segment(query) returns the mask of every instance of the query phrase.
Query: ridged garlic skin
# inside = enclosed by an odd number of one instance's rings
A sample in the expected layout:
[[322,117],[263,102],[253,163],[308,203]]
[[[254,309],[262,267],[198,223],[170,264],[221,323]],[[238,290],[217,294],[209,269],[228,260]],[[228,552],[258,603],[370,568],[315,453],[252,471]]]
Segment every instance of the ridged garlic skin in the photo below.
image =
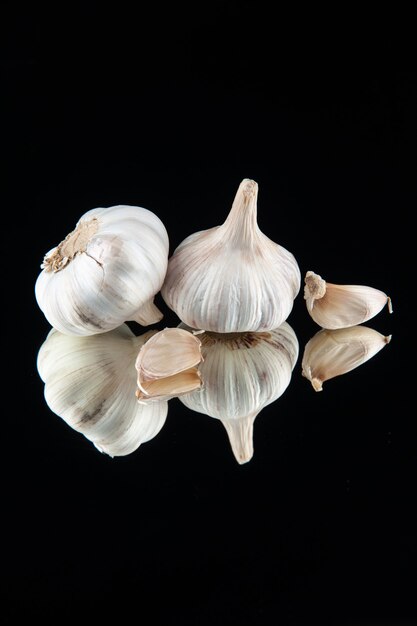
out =
[[289,385],[299,352],[298,340],[291,326],[285,321],[280,327],[268,332],[222,335],[208,332],[198,335],[202,343],[203,360],[199,367],[203,385],[201,389],[181,396],[179,400],[190,409],[221,420],[228,434],[234,455],[239,463],[245,463],[253,456],[253,424],[256,417],[263,408],[280,397]]
[[44,392],[47,405],[72,428],[93,442],[99,450],[111,456],[123,456],[134,452],[140,445],[156,436],[165,422],[168,410],[168,401],[156,401],[145,405],[137,403],[135,358],[142,345],[155,332],[150,330],[137,338],[125,324],[112,331],[87,337],[66,336],[53,328],[38,352],[37,365],[39,374],[45,384]]
[[153,298],[160,290],[167,270],[169,246],[168,234],[162,221],[152,212],[142,207],[120,205],[111,207],[92,209],[84,214],[77,223],[76,228],[62,243],[47,254],[35,287],[36,301],[50,324],[62,333],[73,335],[91,335],[111,330],[132,319],[144,325],[158,322],[163,316],[153,303]]
[[257,225],[257,202],[258,186],[255,181],[244,179],[240,185],[228,217],[223,225],[190,235],[177,247],[169,261],[167,274],[161,292],[165,301],[184,323],[193,328],[219,332],[265,331],[277,328],[288,318],[293,306],[293,302],[299,291],[301,282],[300,270],[293,254],[264,235]]
[[369,327],[359,325],[338,329],[323,329],[317,332],[305,345],[302,360],[302,375],[310,381],[315,391],[322,391],[323,382],[344,374],[358,367],[370,359],[391,341],[391,335],[386,336]]

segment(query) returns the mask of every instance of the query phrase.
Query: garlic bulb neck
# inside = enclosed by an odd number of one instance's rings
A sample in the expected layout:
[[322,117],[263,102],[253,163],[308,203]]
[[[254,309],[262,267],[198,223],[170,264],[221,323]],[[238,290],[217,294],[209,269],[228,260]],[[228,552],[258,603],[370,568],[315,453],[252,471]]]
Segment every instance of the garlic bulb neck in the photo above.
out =
[[254,180],[248,179],[244,179],[240,184],[238,189],[229,214],[223,225],[219,227],[219,235],[232,245],[241,248],[252,248],[256,235],[260,232],[257,222],[257,207],[258,185]]
[[254,414],[236,419],[232,420],[228,419],[221,420],[223,425],[226,430],[234,456],[240,465],[246,463],[252,459],[254,452],[253,437],[254,423],[258,410]]
[[146,326],[158,323],[163,318],[163,314],[154,303],[153,297],[152,299],[146,302],[135,314],[129,321],[134,321],[143,326]]
[[79,252],[86,252],[87,246],[91,238],[98,231],[98,220],[94,218],[79,223],[75,229],[51,252],[45,256],[41,268],[48,272],[57,272],[64,268]]

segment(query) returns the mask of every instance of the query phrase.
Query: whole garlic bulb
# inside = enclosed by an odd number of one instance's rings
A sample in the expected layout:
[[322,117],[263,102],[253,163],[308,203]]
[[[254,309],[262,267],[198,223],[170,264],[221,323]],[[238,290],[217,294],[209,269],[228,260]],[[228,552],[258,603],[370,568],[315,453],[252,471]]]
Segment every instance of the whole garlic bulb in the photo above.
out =
[[301,282],[300,270],[294,256],[283,247],[275,243],[261,232],[257,224],[257,205],[258,185],[254,180],[244,179],[239,187],[230,212],[224,224],[189,236],[177,247],[169,261],[167,274],[161,292],[166,303],[184,323],[193,328],[225,333],[234,332],[272,330],[284,322],[292,310],[293,302],[299,291]]
[[89,335],[109,331],[130,320],[134,320],[143,325],[155,323],[162,318],[162,314],[153,303],[153,298],[160,289],[166,273],[168,260],[169,242],[167,232],[161,220],[153,212],[140,207],[119,205],[114,207],[92,209],[84,214],[78,222],[74,231],[45,256],[41,272],[36,282],[35,291],[37,302],[50,324],[62,333],[73,335]]
[[99,450],[111,456],[123,456],[135,451],[140,445],[156,436],[165,423],[169,403],[165,400],[140,405],[136,398],[136,377],[135,360],[141,347],[156,331],[149,331],[140,336],[135,336],[127,325],[123,325],[107,333],[85,337],[67,336],[52,328],[38,353],[37,364],[39,374],[45,384],[44,392],[47,406],[70,426],[93,442]]
[[199,367],[203,385],[201,389],[180,396],[179,400],[189,408],[199,413],[203,413],[220,420],[225,428],[236,460],[241,464],[248,462],[253,457],[253,428],[255,418],[263,408],[280,397],[289,385],[299,352],[298,340],[291,326],[286,321],[276,329],[266,332],[227,333],[226,334],[207,332],[198,335],[202,345],[203,360]]

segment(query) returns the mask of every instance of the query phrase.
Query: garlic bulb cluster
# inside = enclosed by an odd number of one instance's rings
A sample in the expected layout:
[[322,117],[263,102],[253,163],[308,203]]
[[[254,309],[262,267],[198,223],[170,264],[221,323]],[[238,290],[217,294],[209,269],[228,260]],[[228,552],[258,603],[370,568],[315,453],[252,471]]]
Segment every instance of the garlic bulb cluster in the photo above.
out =
[[112,207],[92,209],[83,215],[72,232],[55,248],[46,255],[42,266],[43,270],[36,281],[35,292],[38,305],[51,325],[62,333],[72,335],[91,335],[108,331],[116,328],[126,321],[134,320],[143,325],[156,323],[162,318],[162,314],[153,303],[154,296],[159,292],[167,271],[169,243],[167,232],[162,222],[153,212],[141,207],[120,205]]
[[143,443],[155,437],[164,425],[168,410],[168,402],[163,400],[141,405],[136,398],[136,377],[135,360],[141,347],[156,331],[149,331],[138,337],[134,335],[127,325],[123,325],[109,332],[85,337],[68,336],[52,328],[38,353],[37,365],[39,374],[45,384],[44,388],[45,400],[50,409],[64,420],[67,424],[93,442],[99,450],[111,456],[123,456],[132,453]]
[[201,384],[201,376],[198,366],[202,362],[201,343],[198,337],[186,330],[178,328],[167,328],[153,335],[147,342],[143,344],[136,359],[137,381],[138,388],[136,394],[138,400],[143,402],[148,400],[172,398],[199,388]]
[[302,373],[311,383],[315,391],[322,391],[323,382],[346,373],[358,367],[370,359],[391,341],[391,335],[385,336],[373,329],[365,326],[352,326],[347,328],[333,329],[321,329],[306,343],[302,359]]
[[167,273],[161,292],[166,303],[186,325],[192,328],[224,333],[252,331],[256,332],[275,329],[287,319],[292,309],[294,300],[300,289],[301,277],[299,267],[292,253],[272,241],[262,233],[257,224],[257,205],[258,185],[254,180],[244,179],[239,186],[230,212],[223,225],[195,233],[186,238],[175,250],[169,261]]
[[[263,408],[280,397],[288,387],[300,352],[295,331],[287,322],[301,283],[300,269],[293,254],[264,235],[257,225],[257,182],[244,178],[238,189],[225,223],[185,238],[168,260],[169,238],[163,223],[154,213],[141,207],[120,205],[89,210],[80,218],[74,231],[46,255],[34,289],[38,305],[53,328],[39,350],[37,362],[47,405],[72,428],[86,437],[101,451],[111,456],[126,456],[157,435],[166,421],[169,399],[178,398],[187,408],[222,421],[234,455],[240,465],[252,459],[254,420]],[[324,382],[360,366],[381,350],[392,338],[360,324],[377,315],[386,304],[392,313],[391,299],[382,291],[365,286],[330,284],[310,270],[305,275],[304,297],[309,315],[322,329],[306,343],[300,369],[316,391],[321,391]],[[137,337],[124,322],[132,320],[144,326],[159,322],[163,316],[153,302],[159,291],[166,305],[179,316],[179,327],[149,331]]]
[[326,282],[322,277],[309,270],[305,276],[304,296],[309,314],[318,325],[326,329],[336,329],[349,327],[361,324],[374,317],[387,305],[390,313],[392,312],[392,306],[391,299],[383,292],[377,289],[361,285],[341,285]]
[[294,367],[298,357],[299,347],[297,337],[289,324],[285,322],[277,328],[268,332],[224,333],[205,332],[199,335],[202,346],[203,360],[199,367],[203,385],[199,390],[180,396],[180,401],[189,408],[199,413],[203,413],[220,420],[225,428],[236,460],[241,464],[248,462],[253,457],[253,428],[255,418],[263,408],[281,396],[289,385]]

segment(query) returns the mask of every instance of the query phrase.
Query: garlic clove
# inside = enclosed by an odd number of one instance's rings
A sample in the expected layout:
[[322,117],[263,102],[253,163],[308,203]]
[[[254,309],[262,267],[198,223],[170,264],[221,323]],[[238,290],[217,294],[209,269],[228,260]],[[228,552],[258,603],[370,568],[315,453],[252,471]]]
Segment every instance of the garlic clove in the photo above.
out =
[[155,334],[142,346],[136,359],[137,381],[138,388],[135,394],[139,400],[174,397],[201,387],[201,378],[198,370],[198,366],[202,360],[201,347],[201,341],[197,336],[187,330],[179,328],[167,328]]
[[361,324],[375,316],[387,305],[390,313],[393,311],[391,300],[384,292],[374,288],[360,285],[341,285],[326,282],[322,277],[309,270],[305,277],[304,297],[306,301],[307,310],[314,321],[323,328],[332,329],[345,328]]
[[[290,382],[293,370],[298,358],[298,340],[291,326],[285,321],[279,328],[267,332],[225,333],[205,332],[199,334],[203,359],[199,366],[202,383],[201,389],[180,396],[179,400],[191,410],[220,420],[227,431],[232,449],[238,463],[248,462],[253,454],[253,425],[255,418],[263,408],[277,399],[284,393]],[[182,322],[181,327],[187,327]]]
[[304,350],[302,361],[302,375],[310,381],[315,391],[321,391],[324,382],[353,370],[370,359],[382,349],[385,345],[391,341],[391,335],[385,336],[373,329],[363,326],[354,326],[349,328],[337,329],[323,329],[317,332],[307,343]]
[[300,290],[301,276],[295,257],[283,247],[275,243],[262,233],[257,224],[257,207],[258,183],[249,179],[244,179],[239,186],[229,214],[224,224],[190,235],[178,246],[169,260],[167,273],[161,292],[166,303],[188,327],[222,333],[272,330],[286,320],[292,309],[294,300]]
[[136,383],[135,359],[139,348],[157,331],[148,331],[137,338],[126,324],[106,333],[84,337],[69,336],[52,329],[38,352],[37,365],[39,374],[45,385],[44,390],[47,406],[73,429],[82,434],[99,449],[111,456],[120,456],[129,454],[158,434],[166,419],[169,404],[165,401],[156,402],[149,406],[139,405],[135,397]]
[[248,416],[235,419],[225,419],[221,420],[222,423],[227,432],[229,440],[234,456],[239,464],[243,464],[249,462],[252,458],[254,453],[253,440],[253,431],[255,418],[258,412],[255,413]]
[[153,303],[154,296],[159,292],[165,277],[168,261],[169,239],[164,225],[154,213],[142,207],[120,205],[111,207],[93,209],[82,215],[74,231],[45,256],[35,287],[35,295],[40,308],[51,325],[64,334],[81,336],[103,333],[118,327],[127,320],[135,320],[142,324],[154,323],[162,319],[162,314]]

